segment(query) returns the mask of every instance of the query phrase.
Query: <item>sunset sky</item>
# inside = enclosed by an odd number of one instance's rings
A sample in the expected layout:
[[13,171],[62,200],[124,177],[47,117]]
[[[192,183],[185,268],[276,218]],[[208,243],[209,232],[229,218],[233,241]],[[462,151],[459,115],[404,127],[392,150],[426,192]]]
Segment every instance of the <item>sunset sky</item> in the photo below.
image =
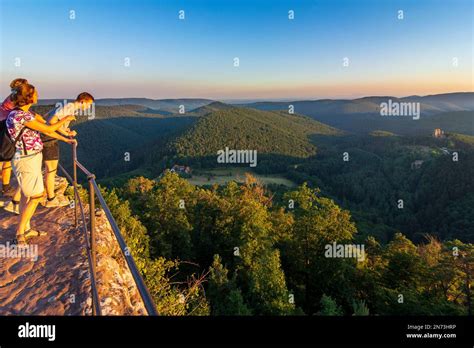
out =
[[[245,0],[239,1],[193,0],[157,1],[125,0],[60,0],[1,0],[0,30],[1,96],[9,94],[8,83],[15,77],[25,77],[39,89],[39,98],[70,98],[82,91],[89,91],[99,98],[112,97],[187,98],[236,99],[281,99],[353,98],[370,95],[420,95],[473,90],[473,0],[395,0],[350,1],[336,0]],[[179,10],[185,10],[185,21],[178,18]],[[289,10],[294,10],[295,20],[288,20]],[[399,9],[404,11],[404,20],[397,19]],[[343,67],[343,57],[349,58],[349,67]],[[234,67],[234,57],[239,57],[240,67]],[[130,67],[123,66],[127,56],[130,60]],[[76,19],[70,19],[70,10],[75,11]],[[18,57],[22,65],[15,66]],[[458,67],[452,64],[457,57]]]

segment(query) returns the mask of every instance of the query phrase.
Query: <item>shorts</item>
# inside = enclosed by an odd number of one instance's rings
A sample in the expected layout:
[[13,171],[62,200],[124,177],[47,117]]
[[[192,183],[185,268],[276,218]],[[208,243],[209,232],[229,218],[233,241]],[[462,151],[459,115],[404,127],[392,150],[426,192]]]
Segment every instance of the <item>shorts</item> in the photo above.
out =
[[[0,121],[0,133],[3,132],[3,131],[6,127],[6,123],[4,121]],[[0,161],[0,165],[3,165],[3,167],[1,168],[5,169],[5,167],[8,168],[8,165],[7,164],[11,161],[8,161],[4,162]]]
[[25,197],[36,197],[42,195],[44,191],[44,188],[42,172],[42,159],[43,157],[41,152],[35,154],[23,156],[15,156],[12,162],[13,166],[13,170],[18,181],[21,191]]
[[60,153],[58,141],[54,140],[50,141],[48,141],[43,143],[43,161],[48,161],[59,160]]

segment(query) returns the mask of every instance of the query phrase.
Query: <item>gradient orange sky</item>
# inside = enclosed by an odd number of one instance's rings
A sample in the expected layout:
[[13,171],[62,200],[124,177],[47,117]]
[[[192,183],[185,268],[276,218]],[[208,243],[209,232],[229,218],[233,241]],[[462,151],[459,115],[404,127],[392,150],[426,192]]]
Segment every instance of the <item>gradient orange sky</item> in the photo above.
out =
[[[474,91],[473,58],[473,2],[469,0],[438,1],[434,0],[372,0],[296,1],[244,0],[236,2],[209,0],[187,2],[131,0],[113,2],[113,7],[109,1],[5,0],[0,2],[1,72],[0,96],[9,95],[8,82],[15,78],[26,78],[38,88],[40,98],[71,98],[83,91],[89,91],[99,98],[113,97],[184,98],[205,98],[221,100],[240,99],[296,99],[351,98],[373,95],[401,96]],[[179,9],[186,10],[186,20],[178,20]],[[18,17],[32,26],[18,26]],[[240,67],[233,67],[234,57],[239,57]],[[294,10],[295,18],[289,21],[288,12]],[[349,57],[349,66],[343,67],[344,57]],[[75,20],[70,19],[70,9],[75,10]],[[404,11],[403,21],[398,18],[400,8]],[[127,56],[131,63],[128,68],[123,65]],[[21,58],[21,66],[14,66],[17,58]],[[457,67],[452,63],[455,57],[458,62]]]

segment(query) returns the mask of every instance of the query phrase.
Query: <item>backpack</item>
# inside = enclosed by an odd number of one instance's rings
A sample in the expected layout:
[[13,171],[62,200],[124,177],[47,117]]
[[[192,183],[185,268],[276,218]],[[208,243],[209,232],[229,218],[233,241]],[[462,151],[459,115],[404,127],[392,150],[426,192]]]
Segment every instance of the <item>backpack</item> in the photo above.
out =
[[14,141],[10,138],[6,124],[6,120],[0,122],[0,162],[8,162],[12,160],[15,154],[16,150],[16,144],[20,139],[22,137],[23,133],[27,127],[23,127],[23,128],[18,135]]

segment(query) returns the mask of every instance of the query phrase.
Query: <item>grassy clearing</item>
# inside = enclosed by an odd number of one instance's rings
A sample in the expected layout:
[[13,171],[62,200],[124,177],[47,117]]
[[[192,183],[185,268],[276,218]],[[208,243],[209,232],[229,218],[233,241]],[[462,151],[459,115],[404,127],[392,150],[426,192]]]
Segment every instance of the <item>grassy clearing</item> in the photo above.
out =
[[289,187],[296,187],[295,183],[285,178],[281,175],[262,175],[252,172],[249,168],[233,167],[225,168],[194,171],[192,178],[187,179],[191,184],[199,186],[216,184],[220,185],[224,185],[230,181],[235,181],[241,183],[245,181],[245,173],[250,173],[264,184],[272,184],[283,185]]

